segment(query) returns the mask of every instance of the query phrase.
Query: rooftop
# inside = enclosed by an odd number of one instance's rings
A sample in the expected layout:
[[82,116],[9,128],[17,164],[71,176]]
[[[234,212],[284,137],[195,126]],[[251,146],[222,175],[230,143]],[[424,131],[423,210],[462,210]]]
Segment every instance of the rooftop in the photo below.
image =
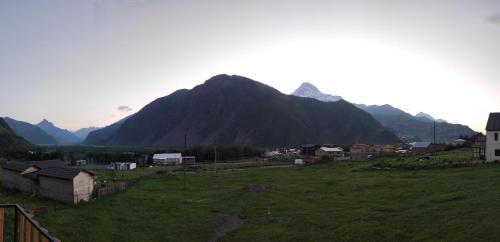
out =
[[17,162],[11,162],[4,164],[2,167],[3,169],[15,171],[21,172],[29,168],[35,166],[32,164],[23,163]]
[[490,113],[488,121],[486,128],[486,131],[500,131],[500,113]]
[[68,180],[72,180],[75,177],[81,172],[85,172],[88,173],[93,176],[95,174],[87,170],[76,169],[72,168],[54,167],[48,167],[36,172],[32,172],[34,173],[38,176],[43,176],[57,178]]

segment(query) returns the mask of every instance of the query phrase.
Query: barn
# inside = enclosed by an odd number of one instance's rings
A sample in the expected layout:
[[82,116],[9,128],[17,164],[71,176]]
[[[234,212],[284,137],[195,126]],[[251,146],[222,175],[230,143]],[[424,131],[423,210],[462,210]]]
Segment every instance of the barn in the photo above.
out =
[[7,190],[11,190],[20,191],[26,194],[31,194],[66,203],[76,204],[83,200],[90,200],[93,194],[94,188],[94,174],[90,171],[61,166],[62,167],[51,167],[49,162],[43,161],[41,166],[27,163],[10,162],[2,166],[2,187]]

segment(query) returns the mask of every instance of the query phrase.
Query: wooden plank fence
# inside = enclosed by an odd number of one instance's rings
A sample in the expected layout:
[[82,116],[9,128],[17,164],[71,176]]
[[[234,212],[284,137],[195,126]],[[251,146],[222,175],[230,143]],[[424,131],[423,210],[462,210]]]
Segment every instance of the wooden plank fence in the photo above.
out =
[[97,187],[95,190],[95,197],[97,198],[101,198],[106,196],[117,192],[126,190],[127,189],[129,185],[125,182],[116,182],[112,183],[108,183],[100,186],[103,186],[101,187]]
[[[60,242],[59,240],[49,235],[47,230],[40,226],[37,221],[33,220],[19,205],[15,204],[10,204],[6,205],[0,205],[0,242],[3,242],[10,239],[11,241],[20,242]],[[11,212],[9,216],[7,216],[7,210],[10,210]],[[8,236],[6,236],[8,231],[10,232]],[[10,224],[10,227],[5,225]]]

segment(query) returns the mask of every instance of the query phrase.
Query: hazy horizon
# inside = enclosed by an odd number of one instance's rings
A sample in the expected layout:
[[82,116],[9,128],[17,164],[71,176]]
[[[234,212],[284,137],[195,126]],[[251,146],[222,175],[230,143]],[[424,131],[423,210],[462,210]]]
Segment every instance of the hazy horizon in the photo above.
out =
[[500,97],[495,92],[500,89],[500,8],[499,1],[400,1],[390,0],[368,1],[159,1],[155,0],[15,1],[0,1],[0,77],[2,89],[0,115],[36,124],[45,118],[59,127],[71,130],[94,126],[103,127],[140,110],[144,106],[155,99],[169,94],[178,89],[191,88],[218,74],[224,73],[244,76],[269,85],[288,95],[305,82],[309,82],[317,86],[323,93],[341,96],[349,102],[371,105],[389,104],[412,114],[423,112],[450,122],[468,125],[474,130],[483,131],[490,112],[500,111]]

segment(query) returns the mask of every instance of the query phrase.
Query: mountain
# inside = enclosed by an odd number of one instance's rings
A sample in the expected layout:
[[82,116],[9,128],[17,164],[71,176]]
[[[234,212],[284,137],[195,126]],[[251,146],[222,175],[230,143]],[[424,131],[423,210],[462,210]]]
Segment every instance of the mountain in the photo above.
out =
[[124,122],[132,116],[133,115],[130,115],[110,125],[100,129],[90,132],[84,142],[85,144],[96,145],[101,145],[109,143],[110,140],[113,134],[121,127]]
[[37,126],[56,139],[59,144],[76,144],[81,142],[81,139],[80,139],[68,130],[59,128],[57,127],[52,123],[45,119],[43,119]]
[[302,83],[300,87],[294,91],[291,95],[301,97],[312,98],[316,99],[320,101],[329,102],[335,102],[343,99],[339,96],[335,96],[327,94],[322,93],[317,87],[310,83],[306,82]]
[[422,112],[420,112],[414,116],[416,118],[422,121],[427,122],[433,122],[437,120],[430,115]]
[[[384,105],[380,106],[374,105],[366,106],[368,105],[356,105],[360,108],[369,113],[385,127],[391,130],[401,138],[411,141],[433,141],[434,131],[433,121],[422,115],[418,115],[421,117],[416,117],[399,109],[393,107],[389,105]],[[458,138],[463,135],[473,136],[476,132],[464,125],[458,124],[452,124],[445,122],[436,122],[436,142],[450,142]]]
[[179,90],[165,97],[159,98],[152,102],[121,124],[115,124],[89,134],[86,143],[93,145],[128,146],[153,146],[182,147],[186,136],[189,146],[216,144],[234,144],[266,146],[277,146],[298,145],[306,143],[325,143],[350,144],[355,142],[376,143],[394,143],[400,141],[395,135],[385,129],[367,113],[342,100],[335,102],[322,102],[309,98],[303,98],[284,94],[266,85],[241,76],[218,75],[211,78],[204,83],[190,90]]
[[0,149],[8,149],[17,147],[22,146],[26,146],[30,145],[30,143],[21,137],[16,135],[14,132],[3,118],[0,118]]
[[89,127],[87,128],[82,128],[78,130],[73,132],[73,134],[77,137],[82,140],[85,140],[90,132],[100,129],[99,127]]
[[17,135],[22,137],[33,144],[37,144],[41,145],[46,144],[58,144],[55,138],[49,135],[43,130],[39,127],[26,122],[15,120],[5,116],[4,120],[14,132]]
[[[422,112],[414,116],[399,109],[395,108],[390,105],[384,105],[380,106],[376,105],[371,105],[355,104],[355,106],[369,113],[384,127],[390,130],[400,138],[411,141],[433,141],[434,133],[433,123],[435,119],[431,116]],[[475,134],[475,131],[464,125],[458,124],[451,124],[441,119],[436,121],[436,142],[450,142],[460,137],[458,136],[466,135],[470,136]],[[310,97],[321,101],[326,99],[318,97],[319,89],[318,91],[310,92],[311,96],[301,95],[305,97]],[[297,90],[302,89],[302,86]]]

